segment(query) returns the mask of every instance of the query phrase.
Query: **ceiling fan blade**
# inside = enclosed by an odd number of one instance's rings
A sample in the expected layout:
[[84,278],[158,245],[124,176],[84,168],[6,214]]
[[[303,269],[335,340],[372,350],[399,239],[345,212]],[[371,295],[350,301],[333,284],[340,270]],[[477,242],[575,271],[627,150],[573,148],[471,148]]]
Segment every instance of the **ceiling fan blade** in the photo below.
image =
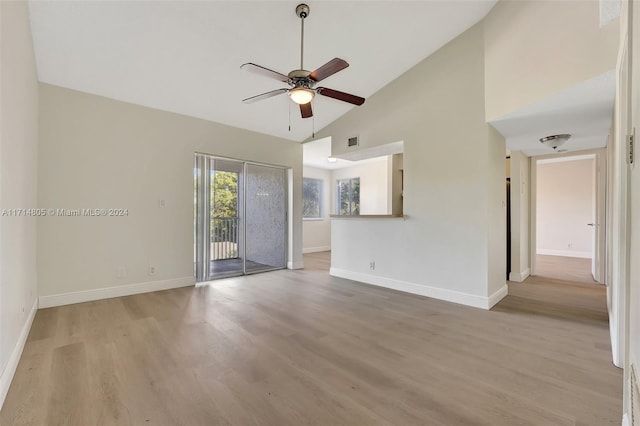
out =
[[242,100],[242,102],[248,104],[256,102],[265,99],[282,94],[282,93],[286,93],[289,89],[279,89],[264,93],[251,97]]
[[306,104],[300,104],[300,109],[302,118],[309,118],[313,116],[311,102],[310,102]]
[[316,82],[318,82],[348,67],[350,65],[342,59],[338,58],[333,59],[314,71],[308,76]]
[[252,63],[244,63],[240,68],[251,72],[257,74],[265,76],[283,82],[288,82],[289,77],[285,75],[262,66]]
[[365,102],[365,98],[346,93],[331,89],[322,87],[320,87],[316,90],[318,94],[356,105],[360,106]]

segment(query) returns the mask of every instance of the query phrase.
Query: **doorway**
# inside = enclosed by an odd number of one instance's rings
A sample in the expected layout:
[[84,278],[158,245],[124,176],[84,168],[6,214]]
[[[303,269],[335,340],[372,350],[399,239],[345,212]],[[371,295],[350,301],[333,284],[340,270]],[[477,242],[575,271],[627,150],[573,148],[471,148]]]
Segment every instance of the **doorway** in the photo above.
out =
[[603,268],[604,250],[604,183],[601,164],[603,152],[581,154],[547,158],[534,158],[532,166],[533,201],[532,206],[532,274],[554,279],[592,283],[602,283],[604,278]]
[[194,252],[196,281],[201,282],[221,278],[280,269],[286,267],[287,215],[287,181],[285,168],[218,157],[196,153],[194,168]]

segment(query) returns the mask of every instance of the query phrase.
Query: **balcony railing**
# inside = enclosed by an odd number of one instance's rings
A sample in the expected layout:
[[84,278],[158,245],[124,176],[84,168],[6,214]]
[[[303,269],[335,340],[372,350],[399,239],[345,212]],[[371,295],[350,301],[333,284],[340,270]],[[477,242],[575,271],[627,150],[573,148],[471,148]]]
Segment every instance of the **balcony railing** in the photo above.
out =
[[232,217],[230,218],[213,218],[212,221],[211,244],[211,260],[221,260],[238,258],[238,217]]

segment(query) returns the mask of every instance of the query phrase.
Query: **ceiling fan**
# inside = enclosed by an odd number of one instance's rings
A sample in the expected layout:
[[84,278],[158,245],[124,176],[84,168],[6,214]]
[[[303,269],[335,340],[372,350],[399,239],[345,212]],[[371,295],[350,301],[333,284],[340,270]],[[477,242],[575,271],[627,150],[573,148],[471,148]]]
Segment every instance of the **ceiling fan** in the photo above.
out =
[[301,20],[301,52],[300,69],[294,70],[287,75],[283,74],[253,63],[245,63],[240,68],[286,83],[292,87],[278,89],[244,99],[244,103],[248,104],[282,94],[287,93],[292,101],[299,104],[302,118],[308,118],[313,116],[311,102],[317,93],[318,94],[356,105],[362,105],[366,99],[347,93],[323,87],[314,87],[317,83],[350,66],[345,60],[338,58],[333,59],[312,72],[305,70],[303,65],[304,47],[304,21],[309,15],[309,6],[305,4],[299,4],[295,10],[296,14]]

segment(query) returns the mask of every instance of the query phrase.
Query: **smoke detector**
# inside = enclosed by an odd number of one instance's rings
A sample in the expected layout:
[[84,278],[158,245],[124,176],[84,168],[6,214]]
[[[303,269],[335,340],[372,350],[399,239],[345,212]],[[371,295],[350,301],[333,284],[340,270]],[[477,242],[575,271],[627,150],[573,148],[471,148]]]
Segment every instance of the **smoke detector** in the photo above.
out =
[[571,135],[569,134],[558,134],[556,135],[552,135],[541,138],[539,140],[542,144],[553,149],[554,151],[559,152],[564,152],[567,150],[558,150],[558,148],[570,139]]

